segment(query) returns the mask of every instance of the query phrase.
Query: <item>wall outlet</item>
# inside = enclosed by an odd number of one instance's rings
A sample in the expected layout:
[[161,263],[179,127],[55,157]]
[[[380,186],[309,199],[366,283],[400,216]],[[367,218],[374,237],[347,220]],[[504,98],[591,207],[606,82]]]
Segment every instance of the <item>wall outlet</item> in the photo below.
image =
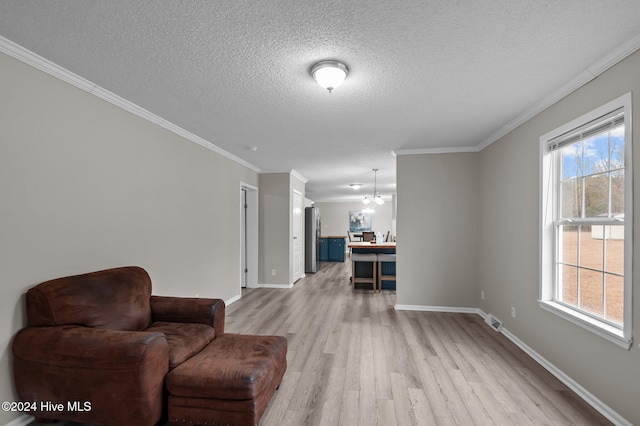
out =
[[481,291],[480,294],[481,300],[484,300],[485,298],[485,296],[484,291]]
[[515,319],[516,317],[515,307],[511,307],[511,317]]
[[275,276],[276,274],[276,269],[272,269],[272,276]]

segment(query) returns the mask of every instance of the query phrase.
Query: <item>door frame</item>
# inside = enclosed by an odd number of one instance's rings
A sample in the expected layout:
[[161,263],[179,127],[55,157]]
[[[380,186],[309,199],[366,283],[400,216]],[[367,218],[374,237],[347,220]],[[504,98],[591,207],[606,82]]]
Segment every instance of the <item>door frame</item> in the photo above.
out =
[[[243,258],[245,255],[244,247],[246,242],[246,267],[248,271],[246,275],[246,288],[258,288],[258,252],[259,248],[258,235],[259,212],[258,205],[258,188],[240,181],[240,225],[239,234],[240,242],[239,265],[240,273],[239,277],[240,295],[242,287],[244,271],[243,268]],[[244,216],[244,202],[243,191],[245,191],[247,200],[246,222],[242,220]]]

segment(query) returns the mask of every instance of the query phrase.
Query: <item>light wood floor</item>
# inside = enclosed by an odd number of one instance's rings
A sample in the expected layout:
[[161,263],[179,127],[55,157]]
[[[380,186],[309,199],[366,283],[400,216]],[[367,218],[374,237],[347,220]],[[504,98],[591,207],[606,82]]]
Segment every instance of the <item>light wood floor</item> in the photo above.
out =
[[226,332],[236,333],[284,335],[288,340],[288,369],[261,422],[261,426],[342,425],[348,426],[469,425],[600,425],[610,423],[502,335],[489,329],[477,314],[465,314],[395,311],[395,292],[389,291],[374,294],[368,290],[352,291],[349,283],[350,263],[324,263],[319,272],[301,280],[291,289],[252,289],[243,291],[242,299],[227,307]]
[[367,290],[352,291],[349,284],[350,262],[342,264],[324,263],[320,271],[301,280],[291,289],[251,289],[243,292],[242,299],[227,308],[226,331],[236,333],[285,335],[288,340],[288,370],[266,413],[260,426],[301,425],[503,425],[585,425],[610,423],[502,335],[488,328],[477,314],[395,311],[395,292],[387,291],[375,294]]

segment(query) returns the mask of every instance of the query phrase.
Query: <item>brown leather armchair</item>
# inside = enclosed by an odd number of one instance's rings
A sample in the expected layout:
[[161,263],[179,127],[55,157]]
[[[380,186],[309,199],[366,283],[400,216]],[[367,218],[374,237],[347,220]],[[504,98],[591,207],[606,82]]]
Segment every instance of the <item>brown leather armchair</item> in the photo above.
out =
[[61,420],[110,425],[150,426],[158,423],[166,412],[165,375],[172,369],[198,353],[216,337],[224,334],[225,303],[219,299],[184,298],[151,296],[151,280],[146,271],[138,267],[124,267],[47,281],[27,291],[27,327],[16,334],[13,344],[13,367],[16,390],[21,401],[29,403],[28,411],[40,421]]

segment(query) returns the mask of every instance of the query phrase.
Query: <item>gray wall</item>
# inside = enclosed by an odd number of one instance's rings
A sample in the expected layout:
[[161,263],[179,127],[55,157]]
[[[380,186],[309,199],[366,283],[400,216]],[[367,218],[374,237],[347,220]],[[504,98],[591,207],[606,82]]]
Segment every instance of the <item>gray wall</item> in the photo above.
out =
[[[293,189],[301,193],[304,207],[305,197],[305,183],[297,177],[295,173],[262,173],[259,177],[260,186],[259,195],[259,273],[258,282],[262,285],[280,285],[284,286],[293,284]],[[302,216],[302,273],[304,273],[304,210]],[[271,274],[275,268],[276,274]]]
[[[397,304],[460,307],[477,307],[500,318],[508,330],[596,397],[633,424],[640,424],[640,354],[637,337],[640,331],[640,277],[636,267],[633,288],[633,310],[635,343],[630,350],[626,350],[539,308],[539,137],[556,128],[628,92],[633,91],[633,123],[640,123],[640,51],[636,53],[478,153],[398,156],[397,161],[398,225]],[[640,216],[640,133],[637,128],[633,136],[634,152],[634,223]],[[640,250],[635,246],[634,266],[640,261]],[[639,228],[634,228],[634,241],[640,241]],[[516,310],[516,319],[509,316],[512,305]],[[484,291],[486,300],[480,300],[479,291]]]
[[397,303],[401,305],[460,307],[476,307],[478,259],[478,207],[479,199],[477,191],[478,167],[477,154],[410,155],[397,157]]
[[[290,230],[290,178],[289,173],[264,173],[259,176],[259,271],[258,284],[271,284],[286,285],[291,283],[290,276],[289,234]],[[275,268],[276,275],[271,274]]]
[[[48,279],[123,265],[140,265],[151,274],[154,294],[185,296],[217,297],[228,300],[239,295],[239,255],[240,181],[257,186],[258,174],[232,161],[3,54],[0,54],[0,232],[0,270],[2,275],[0,305],[0,401],[15,401],[10,366],[12,336],[25,325],[24,294],[29,287]],[[6,424],[18,415],[14,413],[0,412],[0,424]]]

